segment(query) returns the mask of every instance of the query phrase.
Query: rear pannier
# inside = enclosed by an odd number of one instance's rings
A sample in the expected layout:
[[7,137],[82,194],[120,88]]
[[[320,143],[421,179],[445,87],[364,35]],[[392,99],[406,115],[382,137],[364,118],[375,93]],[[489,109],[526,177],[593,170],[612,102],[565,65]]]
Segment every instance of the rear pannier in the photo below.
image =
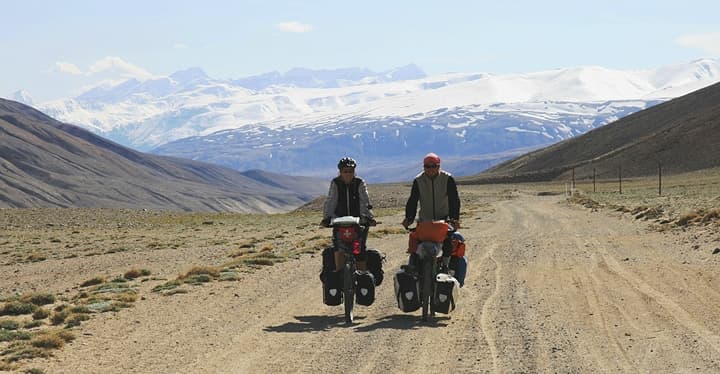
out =
[[360,305],[369,306],[374,302],[375,298],[375,283],[372,273],[368,272],[360,271],[356,271],[356,291],[355,289],[356,302]]
[[323,284],[323,303],[330,306],[334,306],[339,305],[343,302],[342,281],[342,272],[329,271],[325,274]]

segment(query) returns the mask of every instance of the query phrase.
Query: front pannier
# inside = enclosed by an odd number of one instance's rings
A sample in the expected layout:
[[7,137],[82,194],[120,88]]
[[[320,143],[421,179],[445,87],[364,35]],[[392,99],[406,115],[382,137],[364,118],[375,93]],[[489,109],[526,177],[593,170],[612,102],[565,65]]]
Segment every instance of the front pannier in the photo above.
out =
[[394,284],[395,293],[398,306],[403,312],[412,312],[420,308],[421,306],[419,291],[419,283],[416,277],[400,269],[395,275]]

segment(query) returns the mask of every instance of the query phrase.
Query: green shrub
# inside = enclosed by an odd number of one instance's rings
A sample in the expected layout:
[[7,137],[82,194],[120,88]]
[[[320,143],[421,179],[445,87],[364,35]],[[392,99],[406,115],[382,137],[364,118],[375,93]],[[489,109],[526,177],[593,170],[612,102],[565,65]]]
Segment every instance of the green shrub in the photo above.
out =
[[0,320],[0,329],[11,330],[17,330],[20,326],[19,322],[15,321],[16,320],[2,319],[4,320]]
[[21,315],[30,314],[34,312],[38,307],[34,304],[25,302],[17,301],[12,301],[5,304],[0,310],[0,315]]

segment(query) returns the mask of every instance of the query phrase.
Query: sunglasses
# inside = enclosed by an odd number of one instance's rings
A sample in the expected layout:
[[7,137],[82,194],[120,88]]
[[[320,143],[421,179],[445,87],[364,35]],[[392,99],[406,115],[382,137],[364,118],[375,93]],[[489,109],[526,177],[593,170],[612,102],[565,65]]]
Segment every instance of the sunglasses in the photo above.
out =
[[432,169],[440,167],[438,166],[440,165],[432,164],[425,164],[424,167],[426,169]]

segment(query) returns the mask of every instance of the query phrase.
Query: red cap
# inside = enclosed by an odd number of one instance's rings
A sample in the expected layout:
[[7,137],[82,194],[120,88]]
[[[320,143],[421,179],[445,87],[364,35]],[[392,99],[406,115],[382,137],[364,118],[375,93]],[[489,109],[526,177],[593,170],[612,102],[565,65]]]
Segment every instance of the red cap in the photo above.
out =
[[434,153],[428,153],[424,158],[423,163],[426,164],[434,164],[439,165],[440,163],[440,158]]

